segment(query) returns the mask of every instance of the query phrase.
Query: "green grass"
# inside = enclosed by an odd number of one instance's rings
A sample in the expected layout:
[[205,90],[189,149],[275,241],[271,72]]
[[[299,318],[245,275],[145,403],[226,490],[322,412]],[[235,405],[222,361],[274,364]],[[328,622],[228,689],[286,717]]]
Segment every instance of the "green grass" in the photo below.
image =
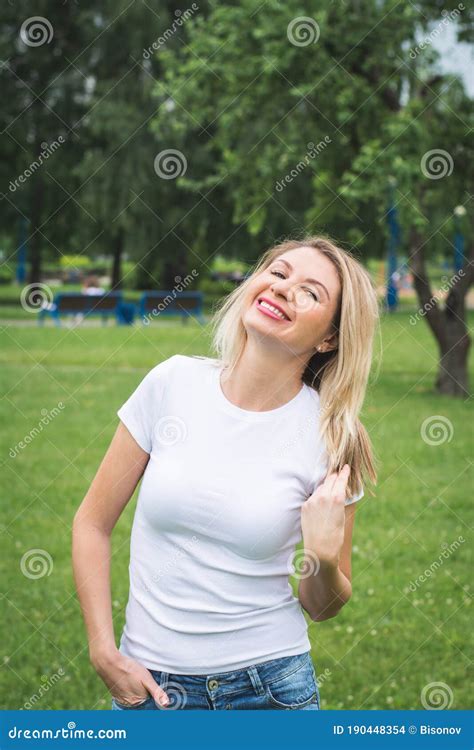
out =
[[[368,488],[357,510],[354,535],[352,600],[334,619],[308,625],[316,673],[329,675],[321,681],[322,708],[421,709],[421,691],[432,682],[446,682],[453,695],[452,709],[469,708],[470,600],[472,569],[469,557],[468,519],[472,500],[472,413],[471,402],[440,397],[432,391],[437,367],[435,343],[423,321],[410,327],[408,314],[402,313],[382,319],[382,366],[378,379],[372,377],[362,415],[380,462],[379,482],[373,498]],[[89,664],[86,641],[71,572],[70,541],[72,518],[96,471],[118,422],[116,411],[152,366],[175,353],[209,354],[209,329],[179,323],[132,328],[66,328],[6,327],[2,328],[3,433],[2,624],[1,708],[19,708],[41,692],[36,709],[109,708],[108,692]],[[121,633],[128,590],[128,543],[136,496],[127,507],[114,532],[112,581],[116,635]],[[50,574],[34,581],[20,572],[23,553],[36,548],[48,551],[54,563]],[[423,421],[435,415],[446,417],[453,426],[452,439],[436,446],[426,444],[419,434]],[[466,540],[414,593],[408,587],[460,535]],[[49,412],[61,402],[65,408],[13,459],[8,453],[38,425],[43,409]],[[61,668],[65,675],[51,679]]]

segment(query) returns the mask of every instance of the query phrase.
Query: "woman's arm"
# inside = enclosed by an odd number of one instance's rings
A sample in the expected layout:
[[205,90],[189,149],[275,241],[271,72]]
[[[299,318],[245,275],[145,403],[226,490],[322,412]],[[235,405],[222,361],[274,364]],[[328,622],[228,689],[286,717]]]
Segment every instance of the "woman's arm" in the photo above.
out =
[[313,621],[320,621],[334,617],[350,598],[352,592],[351,581],[351,563],[352,535],[355,513],[354,503],[345,506],[346,488],[350,470],[347,464],[340,472],[331,473],[303,505],[301,517],[304,547],[303,552],[307,562],[307,574],[300,578],[298,589],[298,597],[301,604]]
[[313,621],[321,621],[336,616],[341,608],[348,602],[352,594],[351,577],[352,534],[356,509],[356,503],[352,503],[345,508],[344,539],[338,564],[333,560],[308,560],[308,564],[313,566],[313,570],[319,569],[316,575],[312,575],[299,581],[298,596],[301,604]]
[[133,705],[141,702],[151,693],[156,701],[167,695],[155,682],[148,669],[120,653],[116,646],[113,625],[110,583],[110,537],[117,520],[131,497],[147,465],[150,455],[140,447],[125,426],[120,422],[97,472],[74,518],[73,527],[73,568],[76,587],[87,631],[91,662],[111,692],[121,703]]

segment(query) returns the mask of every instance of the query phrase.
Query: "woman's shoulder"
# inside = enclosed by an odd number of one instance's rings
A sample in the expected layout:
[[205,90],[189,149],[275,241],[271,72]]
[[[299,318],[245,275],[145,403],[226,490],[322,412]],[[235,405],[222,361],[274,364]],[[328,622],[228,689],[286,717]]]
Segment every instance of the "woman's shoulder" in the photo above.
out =
[[176,354],[164,361],[168,362],[172,362],[174,366],[183,368],[187,367],[189,368],[194,367],[199,368],[210,367],[218,365],[218,360],[210,357],[199,355],[194,355]]
[[208,357],[196,355],[175,354],[161,361],[150,370],[150,374],[162,376],[169,373],[185,372],[189,372],[193,370],[206,369],[218,365],[218,360]]

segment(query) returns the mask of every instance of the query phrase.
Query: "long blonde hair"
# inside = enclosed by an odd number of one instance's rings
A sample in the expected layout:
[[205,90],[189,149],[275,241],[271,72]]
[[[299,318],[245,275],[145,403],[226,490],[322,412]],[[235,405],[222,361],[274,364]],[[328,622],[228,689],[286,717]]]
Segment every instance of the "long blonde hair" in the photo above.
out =
[[375,485],[377,481],[376,462],[368,433],[358,417],[364,401],[372,360],[374,337],[379,320],[379,308],[375,287],[369,274],[360,262],[347,251],[339,247],[328,238],[321,236],[308,236],[298,240],[287,240],[274,245],[263,254],[249,277],[226,297],[214,314],[212,322],[212,345],[221,363],[232,370],[242,353],[246,343],[247,334],[242,321],[242,306],[249,286],[256,275],[268,267],[281,254],[300,247],[312,247],[332,261],[338,274],[341,290],[338,307],[332,322],[333,329],[338,332],[338,348],[324,353],[317,352],[310,358],[301,380],[318,392],[320,404],[320,435],[328,455],[327,472],[340,471],[346,462],[351,468],[347,489],[348,497],[358,493],[368,478]]

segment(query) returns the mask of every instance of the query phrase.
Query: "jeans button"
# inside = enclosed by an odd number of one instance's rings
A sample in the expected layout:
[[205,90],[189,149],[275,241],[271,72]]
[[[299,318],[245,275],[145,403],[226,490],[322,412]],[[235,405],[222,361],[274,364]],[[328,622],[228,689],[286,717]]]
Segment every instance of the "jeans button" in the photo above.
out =
[[215,690],[218,688],[218,684],[217,680],[210,680],[209,683],[209,687],[211,690]]

